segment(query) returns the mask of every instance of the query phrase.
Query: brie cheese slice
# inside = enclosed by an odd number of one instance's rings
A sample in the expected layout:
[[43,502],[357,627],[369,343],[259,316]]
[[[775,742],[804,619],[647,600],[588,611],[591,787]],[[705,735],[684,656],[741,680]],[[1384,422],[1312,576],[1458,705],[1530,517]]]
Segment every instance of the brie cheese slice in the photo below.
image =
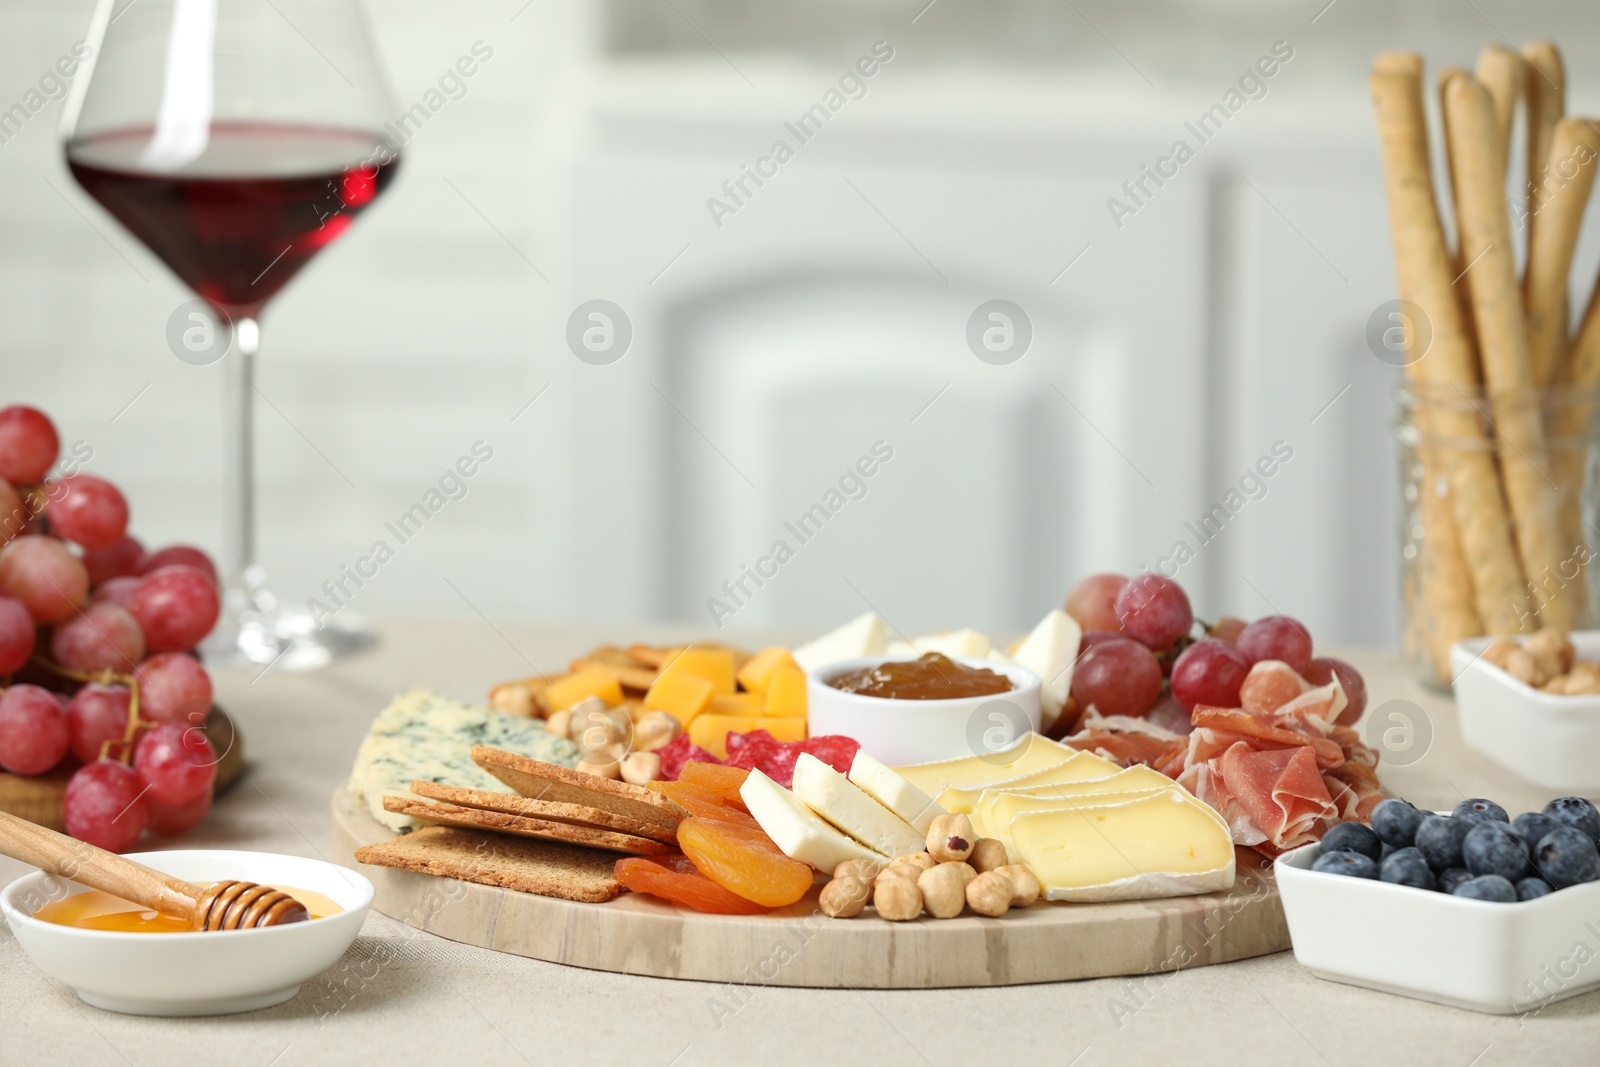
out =
[[925,835],[935,818],[948,812],[922,790],[863,750],[858,750],[849,773],[850,781],[913,827],[919,833]]
[[826,821],[867,847],[891,857],[922,851],[925,844],[925,834],[920,834],[906,821],[888,809],[835,769],[809,753],[799,755],[794,769],[792,791],[801,802]]
[[1070,693],[1073,668],[1077,658],[1082,635],[1080,625],[1063,611],[1057,609],[1050,612],[1017,647],[1013,659],[1040,677],[1042,724],[1046,731],[1056,722]]
[[880,867],[887,864],[888,857],[858,843],[818,817],[789,790],[779,785],[759,770],[752,770],[740,789],[740,794],[753,818],[786,856],[830,873],[845,860],[863,860]]
[[884,654],[890,638],[889,626],[875,613],[869,612],[793,651],[792,656],[801,669],[807,672],[844,660]]
[[1018,776],[1009,771],[998,773],[995,778],[965,786],[951,786],[939,794],[938,803],[953,813],[971,813],[985,791],[1007,791],[1108,778],[1122,769],[1119,765],[1094,754],[1080,751],[1068,757],[1065,761],[1035,772]]

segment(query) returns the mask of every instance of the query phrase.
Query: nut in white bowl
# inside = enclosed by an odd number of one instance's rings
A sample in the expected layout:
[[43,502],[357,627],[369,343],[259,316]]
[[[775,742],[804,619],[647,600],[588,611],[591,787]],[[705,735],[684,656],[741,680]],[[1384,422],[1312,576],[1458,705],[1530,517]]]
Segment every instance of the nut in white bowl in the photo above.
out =
[[808,671],[808,731],[811,736],[842,734],[856,739],[867,753],[892,767],[998,752],[1009,748],[1029,732],[1041,729],[1040,680],[1034,673],[1018,664],[990,659],[954,657],[956,663],[1001,674],[1012,683],[1012,689],[1004,693],[934,700],[890,698],[847,692],[827,683],[852,671],[916,657],[873,656],[836,662]]
[[133,933],[83,929],[32,918],[40,906],[84,889],[41,871],[21,877],[0,891],[0,911],[25,953],[41,971],[73,988],[85,1003],[111,1011],[149,1016],[205,1016],[257,1010],[292,999],[301,984],[335,963],[356,939],[375,895],[371,882],[357,872],[328,862],[278,854],[220,850],[157,851],[129,856],[148,867],[202,885],[225,878],[304,889],[328,897],[343,909],[337,914],[290,925],[235,931],[179,933]]
[[[1455,643],[1451,650],[1454,689],[1462,735],[1467,745],[1525,780],[1549,789],[1578,794],[1600,794],[1600,696],[1562,695],[1536,690],[1481,655],[1495,638],[1477,638]],[[1587,631],[1570,634],[1579,661],[1600,661],[1600,631]]]

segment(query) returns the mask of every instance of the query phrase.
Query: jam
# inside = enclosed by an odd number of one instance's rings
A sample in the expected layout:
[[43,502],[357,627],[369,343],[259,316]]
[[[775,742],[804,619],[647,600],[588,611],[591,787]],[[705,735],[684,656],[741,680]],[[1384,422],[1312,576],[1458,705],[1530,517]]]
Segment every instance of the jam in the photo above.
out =
[[890,699],[937,700],[992,695],[1008,692],[1014,688],[1009,678],[995,671],[963,665],[938,652],[930,652],[915,660],[886,662],[879,665],[851,671],[829,680],[828,686],[847,692]]
[[[191,932],[187,921],[153,911],[99,890],[90,890],[47,904],[33,913],[33,918],[81,929],[117,932],[150,933],[174,933]],[[297,888],[277,886],[305,905],[313,920],[343,911],[336,902],[321,894]]]

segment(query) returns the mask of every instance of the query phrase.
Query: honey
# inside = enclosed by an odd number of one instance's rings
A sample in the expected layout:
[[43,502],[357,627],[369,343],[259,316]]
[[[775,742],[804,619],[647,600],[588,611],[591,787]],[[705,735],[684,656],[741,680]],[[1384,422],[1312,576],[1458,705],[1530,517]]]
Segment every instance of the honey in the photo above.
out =
[[831,679],[827,684],[836,689],[862,695],[894,699],[933,700],[992,695],[1010,691],[1014,685],[1005,675],[986,669],[965,666],[940,653],[930,652],[914,660],[885,662],[877,666],[858,669]]
[[[81,929],[117,932],[144,933],[182,933],[190,930],[187,920],[165,915],[98,890],[90,890],[47,904],[32,914],[35,919]],[[287,886],[272,886],[295,898],[307,908],[312,920],[339,913],[343,910],[336,902],[321,893]]]

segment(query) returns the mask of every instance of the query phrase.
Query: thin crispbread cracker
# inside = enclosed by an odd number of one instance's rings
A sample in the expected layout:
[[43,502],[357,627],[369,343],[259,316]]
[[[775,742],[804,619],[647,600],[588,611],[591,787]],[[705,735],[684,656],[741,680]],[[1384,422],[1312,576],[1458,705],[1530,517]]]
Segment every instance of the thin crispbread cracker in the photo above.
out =
[[472,760],[481,768],[525,797],[546,802],[576,804],[658,824],[675,830],[682,817],[678,809],[663,796],[643,787],[600,777],[482,745],[471,749]]
[[623,890],[613,873],[615,860],[611,854],[573,845],[440,826],[422,829],[390,841],[365,846],[355,851],[355,858],[362,863],[511,889],[517,891],[595,904],[615,899]]
[[568,823],[513,815],[441,802],[390,795],[384,798],[385,810],[440,824],[550,840],[635,855],[658,855],[675,851],[674,847],[659,841],[613,831],[593,829]]
[[588,806],[531,799],[521,796],[418,780],[412,783],[411,790],[419,796],[460,806],[518,816],[572,824],[597,830],[605,830],[672,843],[676,841],[675,831],[658,823],[641,820]]

